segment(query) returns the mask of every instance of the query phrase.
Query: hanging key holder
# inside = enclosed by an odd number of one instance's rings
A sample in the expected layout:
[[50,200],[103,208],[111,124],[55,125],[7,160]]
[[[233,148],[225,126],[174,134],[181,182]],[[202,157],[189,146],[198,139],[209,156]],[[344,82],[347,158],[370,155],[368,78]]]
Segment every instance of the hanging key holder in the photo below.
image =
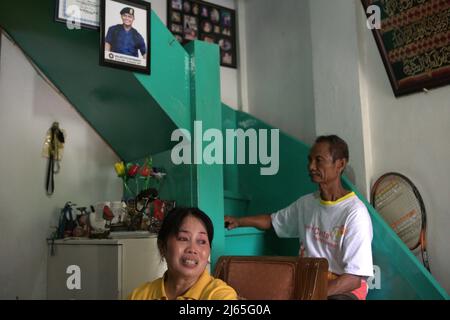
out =
[[64,146],[65,140],[65,135],[64,130],[60,128],[58,122],[54,122],[51,127],[47,132],[46,138],[43,151],[44,156],[48,158],[48,163],[46,177],[46,192],[49,196],[53,194],[55,189],[54,175],[58,173],[60,169],[60,162],[62,158],[62,154]]

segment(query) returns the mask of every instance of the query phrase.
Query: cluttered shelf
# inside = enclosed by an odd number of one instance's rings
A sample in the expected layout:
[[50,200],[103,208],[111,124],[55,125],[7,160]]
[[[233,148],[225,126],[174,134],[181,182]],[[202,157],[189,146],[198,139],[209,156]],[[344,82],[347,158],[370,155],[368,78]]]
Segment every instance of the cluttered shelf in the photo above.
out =
[[122,179],[124,188],[123,200],[117,201],[107,201],[99,202],[93,205],[78,206],[70,201],[66,202],[59,216],[58,225],[49,240],[64,239],[80,240],[85,239],[113,239],[144,238],[151,237],[158,233],[165,215],[176,206],[176,202],[172,200],[164,200],[159,197],[160,191],[166,174],[162,168],[153,167],[151,157],[147,157],[142,163],[130,163],[119,162],[113,165],[118,177]]
[[153,233],[148,231],[119,231],[117,232],[110,232],[108,238],[97,239],[93,238],[81,237],[68,237],[61,239],[49,239],[48,242],[50,243],[52,242],[56,244],[72,244],[76,242],[78,244],[89,244],[110,245],[114,245],[119,244],[121,239],[132,239],[153,238],[157,238],[157,233]]

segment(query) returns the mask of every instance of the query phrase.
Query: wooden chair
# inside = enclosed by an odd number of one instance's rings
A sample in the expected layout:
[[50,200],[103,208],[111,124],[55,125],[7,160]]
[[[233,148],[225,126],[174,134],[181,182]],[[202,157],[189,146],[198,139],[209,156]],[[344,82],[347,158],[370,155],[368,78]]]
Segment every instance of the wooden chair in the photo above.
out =
[[237,291],[240,298],[251,300],[327,300],[327,285],[328,263],[326,259],[320,258],[281,257],[271,256],[221,256],[218,261],[215,268],[214,276],[223,280]]

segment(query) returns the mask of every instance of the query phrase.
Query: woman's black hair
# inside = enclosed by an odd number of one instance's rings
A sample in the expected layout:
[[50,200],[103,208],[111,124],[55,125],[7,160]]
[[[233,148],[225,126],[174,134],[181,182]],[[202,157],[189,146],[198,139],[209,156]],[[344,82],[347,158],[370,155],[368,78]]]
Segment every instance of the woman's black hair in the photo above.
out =
[[209,241],[210,247],[212,243],[214,234],[213,225],[211,220],[204,212],[197,208],[176,207],[176,208],[169,212],[164,219],[162,225],[158,234],[158,245],[159,249],[166,248],[168,239],[171,235],[175,235],[178,233],[181,226],[185,218],[190,215],[202,221],[206,229]]

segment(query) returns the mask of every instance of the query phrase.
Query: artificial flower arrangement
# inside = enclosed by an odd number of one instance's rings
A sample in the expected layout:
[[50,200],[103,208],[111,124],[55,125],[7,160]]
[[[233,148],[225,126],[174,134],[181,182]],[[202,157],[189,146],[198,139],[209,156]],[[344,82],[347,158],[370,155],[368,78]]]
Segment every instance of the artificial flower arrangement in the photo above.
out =
[[[165,174],[161,172],[156,168],[152,166],[152,159],[148,156],[145,160],[143,166],[133,162],[124,163],[123,161],[115,163],[114,167],[116,172],[118,176],[122,179],[126,193],[133,198],[135,198],[143,191],[149,189],[150,181],[151,178],[155,178],[159,180],[163,178]],[[134,187],[130,187],[130,183],[134,180]]]
[[176,205],[174,201],[164,201],[159,199],[159,191],[150,186],[150,181],[153,177],[159,185],[165,175],[160,169],[153,167],[151,158],[147,157],[142,165],[130,162],[129,163],[119,162],[114,165],[117,175],[122,179],[124,187],[124,201],[130,222],[127,223],[127,230],[147,230],[154,233],[158,233],[165,212]]

